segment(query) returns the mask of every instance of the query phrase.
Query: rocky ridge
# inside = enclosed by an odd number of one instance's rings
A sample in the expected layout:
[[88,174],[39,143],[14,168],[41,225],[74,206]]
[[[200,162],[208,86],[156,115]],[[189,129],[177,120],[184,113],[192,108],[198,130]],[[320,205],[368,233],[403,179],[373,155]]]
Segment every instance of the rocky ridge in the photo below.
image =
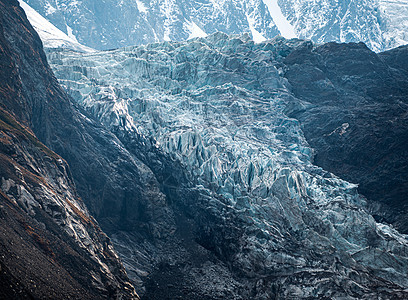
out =
[[55,112],[64,108],[65,116],[69,118],[69,113],[83,120],[87,120],[73,106],[68,97],[58,84],[47,63],[39,37],[31,26],[17,1],[0,1],[0,4],[0,134],[0,188],[0,220],[1,224],[0,241],[0,270],[1,298],[16,299],[38,298],[124,299],[139,299],[128,279],[125,271],[108,237],[103,233],[95,219],[90,216],[76,189],[66,161],[39,141],[37,135],[45,139],[53,139],[50,123],[57,122]]
[[120,299],[126,294],[126,298],[137,298],[133,287],[127,280],[127,276],[109,239],[101,230],[96,222],[89,214],[82,201],[77,194],[66,162],[38,141],[31,131],[20,124],[1,108],[1,150],[0,159],[1,169],[0,250],[1,264],[0,279],[2,290],[1,299],[45,298]]

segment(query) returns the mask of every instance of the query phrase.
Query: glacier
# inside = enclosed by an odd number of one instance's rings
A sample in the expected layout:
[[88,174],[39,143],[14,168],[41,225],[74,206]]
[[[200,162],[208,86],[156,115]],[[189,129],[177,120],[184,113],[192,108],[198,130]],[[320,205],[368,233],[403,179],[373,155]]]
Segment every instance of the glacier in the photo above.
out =
[[[225,284],[223,292],[240,286],[242,298],[268,299],[272,297],[297,298],[325,297],[355,299],[371,299],[375,297],[407,297],[408,279],[408,239],[390,226],[376,222],[366,209],[366,201],[357,191],[357,185],[345,181],[313,164],[314,151],[307,142],[298,121],[285,115],[288,108],[303,109],[310,104],[298,99],[292,94],[289,82],[282,76],[285,67],[281,60],[295,49],[306,47],[311,43],[296,39],[288,40],[281,37],[255,44],[250,35],[230,35],[216,33],[184,42],[165,42],[92,53],[81,53],[65,49],[47,49],[47,57],[60,83],[84,110],[117,135],[130,152],[139,157],[156,175],[166,196],[176,205],[191,212],[200,229],[196,241],[223,261],[227,266],[224,272],[232,272],[238,280]],[[116,233],[112,238],[133,280],[141,285],[152,269],[148,265],[153,261],[158,263],[153,244],[143,248],[147,243],[128,232]],[[182,176],[188,184],[184,185],[176,180]],[[156,233],[158,240],[163,239],[163,234]],[[193,279],[204,274],[194,273]],[[175,170],[167,166],[179,166]]]

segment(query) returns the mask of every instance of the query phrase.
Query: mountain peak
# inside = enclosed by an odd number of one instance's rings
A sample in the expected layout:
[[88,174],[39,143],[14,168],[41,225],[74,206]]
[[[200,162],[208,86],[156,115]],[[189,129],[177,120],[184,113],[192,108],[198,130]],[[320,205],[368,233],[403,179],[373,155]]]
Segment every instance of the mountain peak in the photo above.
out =
[[408,43],[406,32],[408,17],[408,6],[406,1],[372,1],[366,0],[350,1],[324,0],[312,1],[290,0],[286,1],[274,0],[257,0],[243,1],[228,0],[216,1],[166,0],[150,1],[138,0],[109,1],[103,2],[92,0],[85,1],[49,0],[25,0],[39,13],[69,36],[75,36],[79,42],[90,47],[103,50],[170,40],[179,41],[220,31],[230,34],[249,33],[255,42],[267,40],[279,35],[289,38],[309,39],[319,44],[332,41],[341,42],[364,42],[374,51],[381,51]]

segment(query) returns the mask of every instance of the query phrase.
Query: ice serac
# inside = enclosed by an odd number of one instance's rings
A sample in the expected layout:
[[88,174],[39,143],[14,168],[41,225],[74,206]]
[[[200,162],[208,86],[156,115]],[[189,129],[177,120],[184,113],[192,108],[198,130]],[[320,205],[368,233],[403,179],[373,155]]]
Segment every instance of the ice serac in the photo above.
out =
[[[366,201],[357,191],[357,187],[312,164],[313,152],[305,138],[299,121],[286,115],[288,111],[310,109],[310,104],[292,95],[290,82],[284,76],[286,68],[283,61],[293,50],[313,47],[309,41],[277,39],[255,44],[248,35],[232,36],[219,33],[184,42],[167,42],[90,54],[80,54],[64,50],[48,51],[48,58],[59,81],[79,104],[114,133],[129,151],[143,162],[153,171],[175,215],[175,232],[166,237],[168,253],[153,246],[152,238],[142,238],[134,232],[116,232],[114,240],[129,270],[134,270],[145,289],[145,297],[150,300],[160,296],[226,299],[315,298],[319,297],[360,299],[407,297],[408,238],[387,225],[376,222],[366,209]],[[215,278],[211,289],[207,289],[210,278]],[[156,236],[153,240],[162,242],[165,237]],[[176,242],[172,237],[184,237]]]
[[[7,0],[0,2],[0,226],[0,280],[1,298],[8,299],[124,299],[139,299],[108,237],[104,234],[95,220],[89,213],[77,192],[73,179],[66,161],[38,140],[40,136],[44,140],[51,139],[58,143],[55,137],[55,128],[51,124],[75,116],[75,120],[63,124],[65,131],[65,141],[69,136],[69,126],[82,121],[82,127],[77,130],[86,139],[83,128],[87,128],[86,118],[76,110],[66,94],[58,84],[47,63],[40,39],[30,24],[17,1]],[[64,118],[57,115],[63,112]]]

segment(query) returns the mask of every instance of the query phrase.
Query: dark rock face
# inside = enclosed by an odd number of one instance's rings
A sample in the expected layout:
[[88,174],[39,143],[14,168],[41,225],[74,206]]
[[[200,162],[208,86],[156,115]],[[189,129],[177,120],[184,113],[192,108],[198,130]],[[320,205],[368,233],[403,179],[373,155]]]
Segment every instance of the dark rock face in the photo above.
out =
[[[4,14],[4,29],[5,37],[18,67],[18,72],[14,70],[16,78],[9,79],[14,85],[18,85],[17,76],[21,78],[22,84],[14,88],[15,94],[19,96],[19,102],[15,102],[16,97],[10,97],[6,94],[4,105],[33,130],[36,135],[41,141],[68,161],[71,167],[78,191],[92,212],[107,229],[113,227],[127,228],[129,226],[145,226],[139,224],[148,222],[149,213],[145,211],[149,206],[152,198],[163,201],[153,175],[151,175],[143,164],[127,152],[117,138],[97,123],[84,115],[69,98],[60,86],[48,66],[39,38],[21,12],[19,19],[11,19],[10,15]],[[24,21],[23,26],[15,26],[16,22]],[[154,208],[158,215],[163,214],[162,210]],[[146,218],[142,221],[138,219],[142,214]],[[144,186],[153,186],[148,191]],[[154,198],[151,193],[158,193]],[[163,207],[163,203],[156,206]]]
[[[58,149],[58,145],[67,149],[66,154],[72,149],[67,144],[69,134],[83,140],[87,138],[84,134],[84,127],[91,128],[93,123],[88,120],[75,109],[64,92],[59,86],[47,64],[40,39],[27,20],[17,1],[0,1],[0,165],[1,190],[0,195],[0,274],[1,296],[10,299],[44,298],[65,299],[71,298],[84,299],[134,299],[138,298],[108,238],[89,214],[78,194],[66,162],[37,139],[36,135]],[[62,126],[56,131],[57,124]],[[54,136],[57,131],[61,136]],[[95,127],[94,132],[101,131]]]
[[8,113],[0,108],[0,176],[1,180],[0,201],[0,283],[2,292],[1,299],[36,299],[43,298],[66,299],[70,298],[91,299],[118,299],[124,296],[135,299],[133,287],[125,281],[127,277],[108,238],[100,229],[96,222],[88,213],[73,187],[67,164],[57,155],[40,143],[29,129],[22,126]]
[[408,68],[408,47],[402,47],[376,55],[363,44],[341,44],[331,43],[316,47],[307,42],[291,52],[283,61],[286,66],[285,76],[292,86],[294,95],[304,101],[304,108],[288,111],[289,115],[300,120],[306,137],[316,152],[314,162],[325,169],[349,181],[359,184],[359,191],[371,201],[378,201],[386,206],[380,207],[373,204],[373,214],[379,218],[395,225],[403,232],[408,232],[406,217],[408,206],[408,81],[406,76]]

